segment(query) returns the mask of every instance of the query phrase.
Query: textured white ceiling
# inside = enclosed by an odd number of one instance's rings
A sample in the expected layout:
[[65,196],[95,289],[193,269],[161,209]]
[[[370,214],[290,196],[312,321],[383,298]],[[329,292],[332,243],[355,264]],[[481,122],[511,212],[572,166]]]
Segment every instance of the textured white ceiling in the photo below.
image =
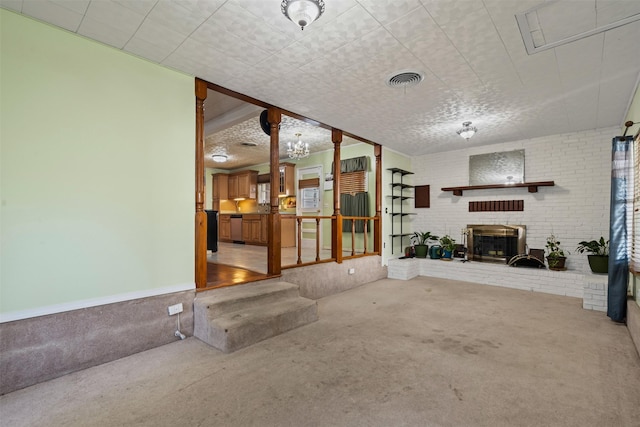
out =
[[[1,6],[44,21],[271,104],[275,105],[410,155],[416,155],[607,126],[621,126],[640,74],[640,20],[528,56],[514,15],[545,4],[544,0],[326,0],[326,13],[303,32],[281,14],[278,0],[2,0]],[[612,20],[637,16],[637,9],[628,6],[638,0],[559,0],[563,5],[553,17],[544,21],[545,31],[562,35],[562,26],[580,16],[598,16],[588,12],[595,7]],[[426,76],[420,85],[407,89],[387,87],[384,80],[391,75],[404,70],[417,70]],[[225,147],[249,138],[268,139],[259,128],[237,124],[244,135],[231,137],[233,127],[226,129]],[[455,133],[467,119],[480,130],[467,142]],[[311,129],[303,130],[303,139],[312,139]]]
[[[209,89],[205,105],[205,131],[210,128],[205,137],[205,166],[220,169],[234,169],[270,162],[270,137],[262,130],[259,120],[259,115],[264,109],[243,102],[237,103],[235,99]],[[321,127],[306,123],[286,115],[282,115],[279,133],[280,153],[280,159],[290,161],[286,151],[288,143],[295,143],[298,139],[296,134],[300,132],[303,143],[308,143],[311,153],[333,149],[330,131]],[[210,113],[209,105],[228,106],[222,114]],[[210,158],[216,154],[222,154],[227,156],[227,163],[216,163]],[[356,144],[360,142],[344,135],[341,146]],[[246,146],[247,142],[256,146]]]

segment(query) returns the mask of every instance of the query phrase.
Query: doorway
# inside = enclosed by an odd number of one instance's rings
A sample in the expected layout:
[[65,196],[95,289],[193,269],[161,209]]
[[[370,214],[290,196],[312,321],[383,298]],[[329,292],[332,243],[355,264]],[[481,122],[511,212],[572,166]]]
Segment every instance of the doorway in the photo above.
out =
[[[299,199],[296,208],[296,212],[297,216],[321,216],[323,211],[323,193],[322,188],[323,178],[323,167],[319,165],[301,168],[297,169],[298,195]],[[301,244],[303,248],[315,248],[317,238],[322,243],[322,227],[317,227],[315,219],[302,219],[301,226]]]

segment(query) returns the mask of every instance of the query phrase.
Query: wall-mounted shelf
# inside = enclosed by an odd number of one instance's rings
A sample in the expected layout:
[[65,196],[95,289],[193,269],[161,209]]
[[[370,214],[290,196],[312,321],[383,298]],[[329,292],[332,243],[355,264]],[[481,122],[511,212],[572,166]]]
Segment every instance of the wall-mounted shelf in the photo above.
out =
[[[388,168],[392,175],[390,184],[392,189],[392,194],[386,197],[391,199],[389,216],[394,217],[400,217],[399,224],[399,233],[394,228],[394,221],[391,222],[391,253],[394,254],[394,238],[399,237],[400,248],[402,249],[402,242],[404,238],[412,235],[403,230],[403,217],[416,214],[412,212],[404,212],[405,207],[403,203],[406,200],[415,198],[414,196],[404,194],[404,190],[414,189],[414,185],[405,184],[403,181],[404,176],[412,174],[414,173],[412,172],[397,168]],[[400,175],[400,179],[399,182],[395,181],[396,174]]]
[[504,188],[523,187],[527,187],[529,193],[534,193],[538,192],[538,187],[551,186],[555,185],[554,181],[541,181],[539,182],[531,182],[508,184],[495,184],[487,185],[467,186],[451,187],[441,188],[442,191],[452,191],[455,196],[462,196],[464,190],[476,190],[493,189]]

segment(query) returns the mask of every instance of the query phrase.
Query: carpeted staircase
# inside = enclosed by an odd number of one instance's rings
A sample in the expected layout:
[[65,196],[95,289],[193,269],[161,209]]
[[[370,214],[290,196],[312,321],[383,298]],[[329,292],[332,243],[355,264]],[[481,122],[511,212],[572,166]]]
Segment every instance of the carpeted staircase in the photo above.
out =
[[225,353],[229,353],[317,320],[317,302],[300,296],[298,286],[285,282],[268,282],[266,283],[253,283],[214,290],[197,297],[194,301],[194,336]]

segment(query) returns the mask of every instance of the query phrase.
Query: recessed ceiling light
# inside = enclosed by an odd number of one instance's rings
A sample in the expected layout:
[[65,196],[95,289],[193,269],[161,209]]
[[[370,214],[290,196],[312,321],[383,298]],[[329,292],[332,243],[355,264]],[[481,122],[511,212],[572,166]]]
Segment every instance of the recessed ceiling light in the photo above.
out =
[[217,154],[212,156],[212,160],[219,163],[222,163],[227,161],[227,156],[225,155]]

